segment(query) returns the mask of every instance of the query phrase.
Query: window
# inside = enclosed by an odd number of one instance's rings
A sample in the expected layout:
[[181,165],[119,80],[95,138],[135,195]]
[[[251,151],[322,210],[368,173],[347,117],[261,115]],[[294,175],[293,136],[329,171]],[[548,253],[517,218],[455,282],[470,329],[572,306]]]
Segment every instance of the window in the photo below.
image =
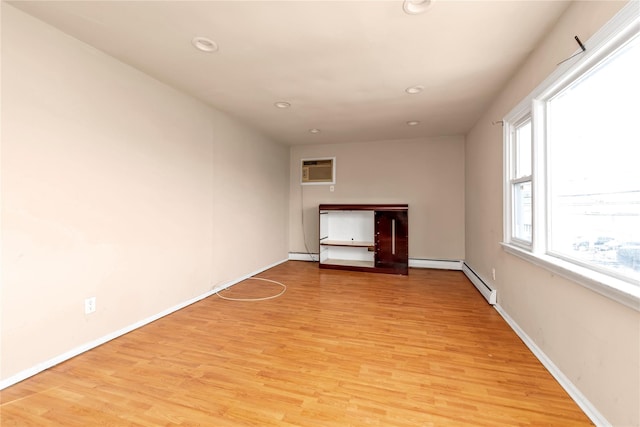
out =
[[504,242],[505,249],[575,280],[640,310],[640,125],[640,36],[637,29],[638,17],[628,6],[603,30],[589,41],[587,51],[576,59],[575,64],[562,67],[505,117],[505,219]]
[[[640,117],[638,104],[640,67],[640,37],[635,38],[570,85],[547,101],[549,188],[549,251],[640,282],[640,149],[640,128],[637,122]],[[629,247],[629,257],[624,255],[625,247]],[[636,246],[636,252],[628,246]]]

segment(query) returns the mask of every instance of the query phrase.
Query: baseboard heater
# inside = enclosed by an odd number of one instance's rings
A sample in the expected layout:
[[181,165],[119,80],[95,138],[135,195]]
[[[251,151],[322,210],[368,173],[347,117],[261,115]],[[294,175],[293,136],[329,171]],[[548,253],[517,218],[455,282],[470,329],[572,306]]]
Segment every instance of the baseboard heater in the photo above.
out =
[[467,264],[463,262],[462,265],[462,270],[467,277],[484,297],[490,305],[494,305],[497,303],[497,299],[496,290],[491,289],[482,279],[482,278],[473,271]]

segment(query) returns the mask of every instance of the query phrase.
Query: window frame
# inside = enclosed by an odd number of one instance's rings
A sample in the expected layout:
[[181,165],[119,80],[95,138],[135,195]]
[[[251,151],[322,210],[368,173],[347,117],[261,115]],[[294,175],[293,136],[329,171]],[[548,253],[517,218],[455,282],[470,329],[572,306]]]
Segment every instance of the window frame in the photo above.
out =
[[[640,312],[640,286],[633,281],[552,251],[547,247],[551,237],[549,192],[547,162],[546,104],[553,98],[597,66],[639,33],[640,19],[634,4],[628,4],[585,43],[586,51],[561,65],[535,89],[503,118],[503,241],[501,245],[506,252],[515,255],[584,286]],[[532,164],[531,175],[532,197],[532,239],[530,243],[514,237],[514,204],[513,183],[518,181],[515,177],[516,153],[514,131],[530,118],[532,125]]]
[[[518,176],[518,163],[519,156],[517,132],[525,123],[530,122],[532,126],[532,142],[533,140],[533,123],[531,109],[527,108],[517,114],[517,118],[512,121],[504,121],[505,145],[506,157],[507,161],[505,165],[505,171],[508,171],[508,177],[505,181],[505,193],[509,199],[505,204],[507,211],[509,221],[505,223],[505,236],[509,236],[505,240],[518,247],[531,250],[533,247],[533,238],[535,227],[533,221],[533,213],[534,209],[533,196],[534,187],[533,178],[533,161],[530,167],[530,174],[525,176]],[[516,207],[515,186],[527,182],[531,183],[532,199],[532,236],[530,241],[521,238],[516,235]],[[532,147],[531,159],[533,160],[533,142]]]

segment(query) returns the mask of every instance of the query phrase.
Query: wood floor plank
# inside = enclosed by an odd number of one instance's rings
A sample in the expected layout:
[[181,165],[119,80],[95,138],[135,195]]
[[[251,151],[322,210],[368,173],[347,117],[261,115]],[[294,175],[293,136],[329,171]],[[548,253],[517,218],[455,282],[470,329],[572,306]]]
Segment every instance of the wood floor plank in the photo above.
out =
[[[393,427],[529,425],[590,426],[590,421],[496,312],[491,308],[460,271],[411,269],[408,277],[321,269],[314,262],[287,262],[259,275],[287,284],[287,291],[279,298],[255,302],[232,301],[211,297],[103,345],[0,392],[0,423],[4,426],[248,426],[389,426]],[[253,298],[277,294],[282,288],[268,282],[247,280],[224,292],[226,297]]]

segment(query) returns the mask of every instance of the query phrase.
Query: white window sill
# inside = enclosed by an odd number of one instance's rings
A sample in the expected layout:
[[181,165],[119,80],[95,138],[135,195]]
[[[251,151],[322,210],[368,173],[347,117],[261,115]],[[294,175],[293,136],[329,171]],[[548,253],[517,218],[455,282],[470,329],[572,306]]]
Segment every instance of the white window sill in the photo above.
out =
[[506,252],[519,257],[543,268],[553,273],[575,282],[598,293],[636,310],[640,312],[640,287],[624,281],[588,269],[560,259],[547,255],[535,254],[510,244],[506,243],[500,243]]

